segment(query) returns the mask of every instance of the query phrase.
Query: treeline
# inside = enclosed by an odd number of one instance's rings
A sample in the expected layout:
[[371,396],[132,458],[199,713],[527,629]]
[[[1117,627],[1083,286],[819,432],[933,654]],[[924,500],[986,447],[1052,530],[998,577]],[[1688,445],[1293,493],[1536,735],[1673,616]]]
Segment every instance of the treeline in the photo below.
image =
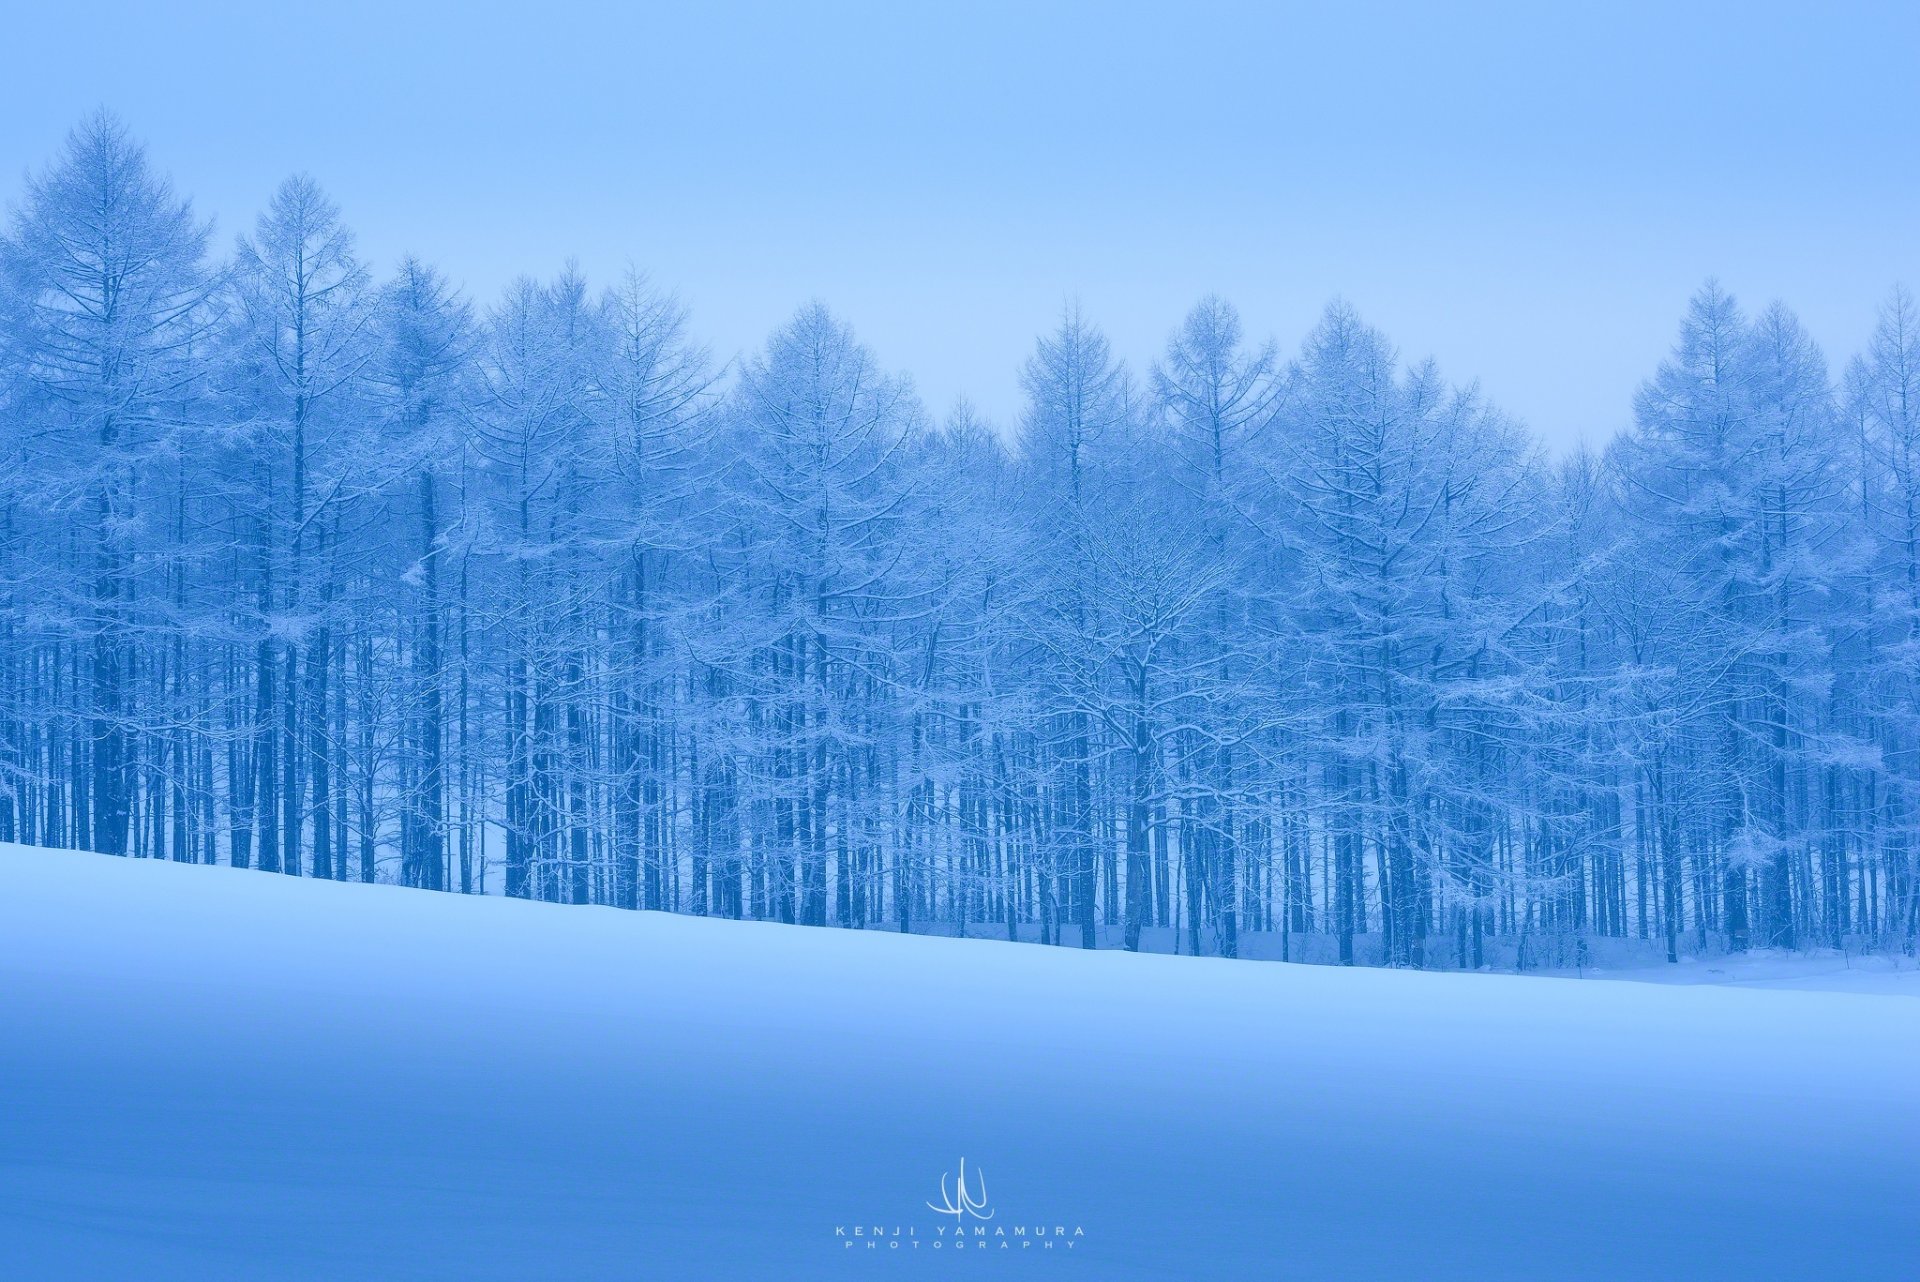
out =
[[1291,357],[1247,340],[1227,303],[1203,300],[1144,376],[1131,375],[1077,310],[1038,343],[1022,374],[1026,411],[1004,434],[962,406],[938,424],[827,309],[807,305],[754,356],[723,370],[690,338],[684,309],[636,275],[601,293],[573,273],[516,283],[484,310],[414,258],[376,280],[319,187],[295,177],[226,253],[116,120],[87,120],[18,198],[0,264],[0,840],[480,893],[789,921],[1240,953],[1248,932],[1323,938],[1340,961],[1482,966],[1499,940],[1654,940],[1669,956],[1721,947],[1914,945],[1920,887],[1920,311],[1898,291],[1840,381],[1785,307],[1749,313],[1710,284],[1605,453],[1546,460],[1517,425],[1335,304]]

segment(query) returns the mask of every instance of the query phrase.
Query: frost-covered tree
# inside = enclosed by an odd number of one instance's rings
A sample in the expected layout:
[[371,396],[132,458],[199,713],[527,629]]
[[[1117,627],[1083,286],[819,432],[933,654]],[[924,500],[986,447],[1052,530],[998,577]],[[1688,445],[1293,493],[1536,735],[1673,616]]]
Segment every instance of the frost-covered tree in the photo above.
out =
[[1153,386],[1170,432],[1187,520],[1158,525],[1163,540],[1176,528],[1205,552],[1205,567],[1193,567],[1192,575],[1215,581],[1206,592],[1209,630],[1191,656],[1197,690],[1186,711],[1178,764],[1188,870],[1190,948],[1199,952],[1201,926],[1209,917],[1222,955],[1237,955],[1242,837],[1260,840],[1268,824],[1244,804],[1262,790],[1253,735],[1276,711],[1259,679],[1276,658],[1267,581],[1280,565],[1271,513],[1258,484],[1282,387],[1274,344],[1246,349],[1239,314],[1225,301],[1209,295],[1188,314],[1153,372]]
[[742,370],[731,418],[732,481],[729,490],[740,514],[741,574],[749,585],[753,636],[740,675],[754,691],[760,764],[759,803],[772,814],[771,848],[762,855],[770,911],[781,919],[823,925],[827,919],[830,810],[836,773],[846,774],[848,752],[862,738],[886,733],[886,726],[842,716],[844,701],[893,673],[886,619],[901,607],[895,532],[909,494],[902,471],[907,434],[917,423],[920,408],[907,383],[882,373],[848,327],[817,303],[802,308]]
[[301,873],[302,827],[310,808],[314,825],[312,872],[323,877],[334,873],[331,782],[324,724],[332,645],[330,613],[336,582],[309,583],[316,561],[326,576],[342,500],[353,493],[351,470],[361,456],[361,374],[368,359],[369,281],[336,209],[312,179],[301,174],[279,186],[251,236],[240,239],[231,274],[231,393],[250,427],[244,451],[251,462],[243,499],[255,565],[258,640],[254,708],[254,789],[259,866]]
[[1100,655],[1092,621],[1093,599],[1101,590],[1094,548],[1095,530],[1110,488],[1121,483],[1118,464],[1141,408],[1125,369],[1113,360],[1107,339],[1074,306],[1069,307],[1055,333],[1040,339],[1020,378],[1028,399],[1018,442],[1027,478],[1030,543],[1026,551],[1035,579],[1027,594],[1032,653],[1046,684],[1041,699],[1049,724],[1042,746],[1049,773],[1043,788],[1050,804],[1042,854],[1048,868],[1043,935],[1073,925],[1083,948],[1095,947],[1099,841],[1095,811],[1095,728],[1086,695],[1101,686]]
[[[410,256],[380,298],[369,369],[385,520],[392,522],[387,571],[398,572],[398,592],[390,604],[397,629],[392,655],[406,655],[406,667],[397,676],[397,802],[399,809],[400,881],[437,890],[447,886],[446,657],[448,480],[463,462],[463,425],[472,394],[474,341],[469,310],[440,275]],[[372,759],[362,763],[366,832],[374,828],[372,794],[378,781]]]
[[72,838],[111,854],[128,850],[143,713],[137,641],[145,609],[139,563],[162,516],[154,465],[179,448],[204,381],[214,279],[204,264],[208,232],[117,119],[104,113],[87,118],[68,136],[59,161],[29,180],[0,251],[7,301],[6,364],[14,382],[15,449],[65,565],[56,582],[56,625],[70,651],[65,657],[76,733],[65,745],[74,779],[67,830]]
[[1797,936],[1791,885],[1808,849],[1810,817],[1805,811],[1805,753],[1826,715],[1798,693],[1826,685],[1827,643],[1821,627],[1830,557],[1840,536],[1846,480],[1824,361],[1789,313],[1777,306],[1750,323],[1728,294],[1711,284],[1693,300],[1672,355],[1637,399],[1635,428],[1615,450],[1624,501],[1637,522],[1636,560],[1671,585],[1663,651],[1649,657],[1671,671],[1660,703],[1685,711],[1671,729],[1687,762],[1688,844],[1718,889],[1717,903],[1702,908],[1701,921],[1740,949],[1756,941],[1790,946]]

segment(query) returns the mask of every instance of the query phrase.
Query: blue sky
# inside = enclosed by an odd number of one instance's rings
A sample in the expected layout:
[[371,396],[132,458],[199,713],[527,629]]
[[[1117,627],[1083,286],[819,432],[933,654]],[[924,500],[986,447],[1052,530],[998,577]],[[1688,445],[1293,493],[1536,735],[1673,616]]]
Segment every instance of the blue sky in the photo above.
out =
[[1331,297],[1345,296],[1413,356],[1433,355],[1455,380],[1474,378],[1553,446],[1608,437],[1667,345],[1688,293],[1714,274],[1751,305],[1781,296],[1798,309],[1837,367],[1863,342],[1876,306],[1896,279],[1920,287],[1920,169],[1914,149],[1920,5],[1501,6],[1011,5],[457,5],[23,6],[4,20],[13,57],[0,81],[0,195],[9,201],[81,114],[101,104],[120,112],[229,241],[288,171],[311,171],[340,203],[376,267],[417,249],[485,302],[516,273],[549,274],[570,256],[601,280],[631,261],[682,293],[720,356],[750,348],[806,298],[824,298],[940,412],[963,391],[1002,422],[1018,413],[1017,365],[1072,295],[1136,364],[1152,357],[1187,306],[1208,290],[1232,298],[1253,330],[1293,347]]

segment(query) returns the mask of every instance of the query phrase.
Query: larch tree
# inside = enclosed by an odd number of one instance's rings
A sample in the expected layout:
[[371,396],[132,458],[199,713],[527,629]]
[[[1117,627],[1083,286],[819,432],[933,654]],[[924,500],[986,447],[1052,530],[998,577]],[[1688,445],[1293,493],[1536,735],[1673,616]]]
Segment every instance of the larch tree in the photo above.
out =
[[64,619],[74,710],[85,731],[73,741],[72,833],[96,850],[120,855],[128,850],[144,709],[137,693],[142,541],[157,517],[151,464],[182,444],[184,407],[191,406],[208,371],[202,353],[212,321],[214,277],[204,262],[208,229],[149,163],[120,120],[102,112],[86,119],[68,137],[59,161],[30,179],[0,252],[8,298],[7,362],[20,384],[15,405],[27,422],[19,447],[39,497],[71,536]]

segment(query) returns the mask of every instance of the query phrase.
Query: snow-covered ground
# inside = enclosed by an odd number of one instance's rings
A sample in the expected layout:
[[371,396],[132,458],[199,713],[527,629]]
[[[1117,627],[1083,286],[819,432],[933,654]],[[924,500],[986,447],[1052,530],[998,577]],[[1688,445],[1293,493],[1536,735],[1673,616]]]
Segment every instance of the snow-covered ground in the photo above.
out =
[[[20,1278],[710,1279],[1000,1275],[1112,1278],[1897,1278],[1920,1272],[1920,1007],[1900,996],[1300,967],[735,923],[302,881],[269,874],[0,847],[0,1277]],[[963,1156],[969,1196],[953,1196]]]
[[1758,951],[1740,956],[1683,959],[1677,964],[1658,963],[1618,968],[1591,967],[1580,973],[1585,978],[1686,985],[1717,985],[1843,993],[1868,993],[1920,998],[1920,960],[1895,954],[1848,954],[1834,949],[1799,953]]

